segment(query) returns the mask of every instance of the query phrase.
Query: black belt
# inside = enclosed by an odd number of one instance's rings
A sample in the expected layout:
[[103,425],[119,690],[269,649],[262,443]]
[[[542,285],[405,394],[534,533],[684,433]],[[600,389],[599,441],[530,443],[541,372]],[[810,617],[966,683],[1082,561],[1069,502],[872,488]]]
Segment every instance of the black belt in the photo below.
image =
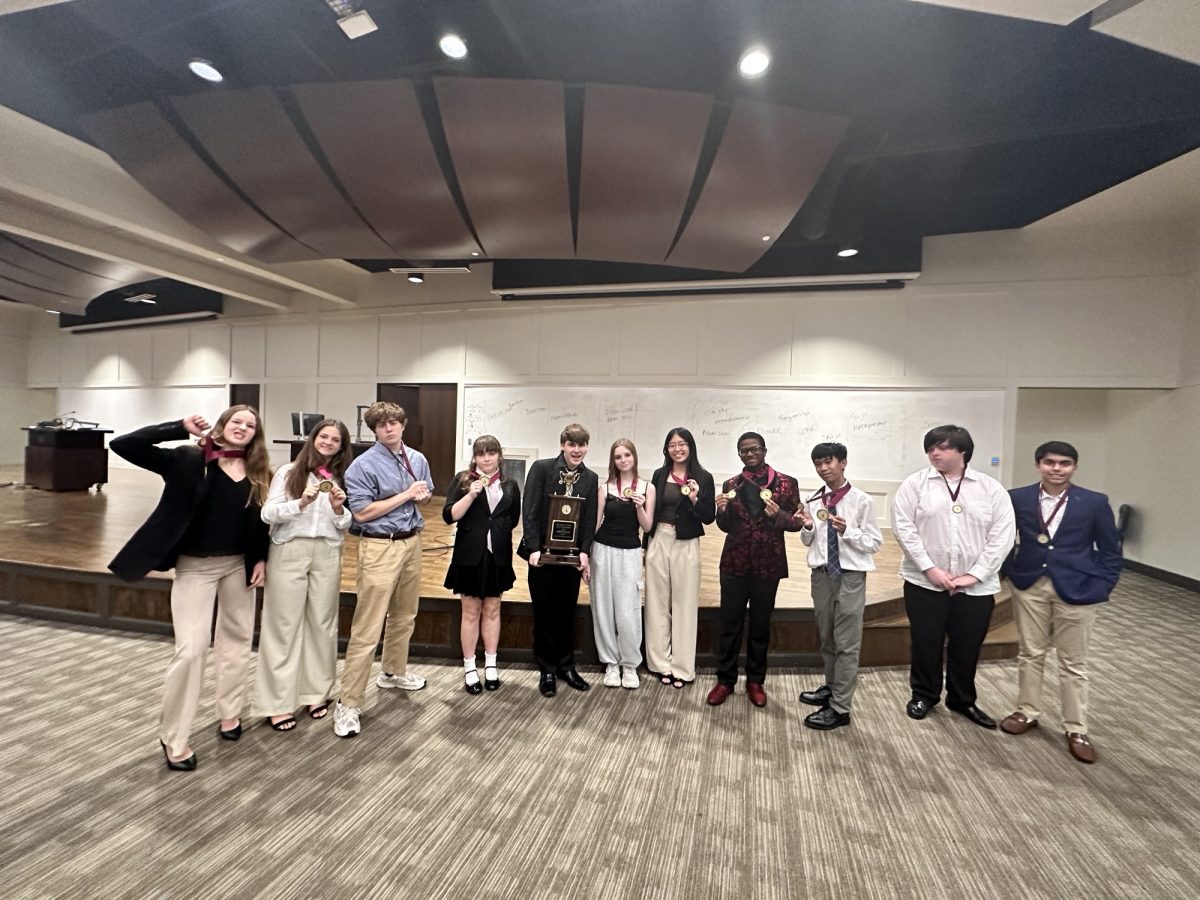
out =
[[419,530],[408,531],[390,534],[373,534],[363,533],[358,536],[369,539],[395,541],[403,541],[411,538],[419,534]]

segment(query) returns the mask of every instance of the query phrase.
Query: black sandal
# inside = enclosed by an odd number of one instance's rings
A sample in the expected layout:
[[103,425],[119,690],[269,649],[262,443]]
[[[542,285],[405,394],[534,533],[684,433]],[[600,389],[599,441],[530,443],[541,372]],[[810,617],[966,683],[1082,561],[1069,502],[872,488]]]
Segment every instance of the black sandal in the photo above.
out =
[[283,732],[292,730],[296,727],[297,721],[293,716],[290,716],[277,722],[272,722],[269,716],[266,721],[274,731]]
[[684,688],[688,682],[684,682],[686,681],[673,676],[670,683],[673,688],[678,690]]
[[313,705],[308,708],[308,715],[314,719],[322,719],[326,717],[330,706],[332,702],[331,700],[326,700],[316,705]]
[[674,680],[673,676],[667,673],[663,673],[659,675],[661,685],[667,686],[671,685]]

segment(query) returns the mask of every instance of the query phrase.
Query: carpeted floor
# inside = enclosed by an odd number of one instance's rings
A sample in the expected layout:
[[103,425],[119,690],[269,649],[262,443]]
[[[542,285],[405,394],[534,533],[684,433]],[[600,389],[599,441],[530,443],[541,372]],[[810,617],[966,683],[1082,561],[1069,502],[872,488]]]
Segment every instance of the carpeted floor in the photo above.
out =
[[[201,763],[196,773],[166,772],[155,736],[159,683],[171,646],[163,640],[0,617],[6,730],[0,733],[0,891],[5,897],[540,898],[1009,898],[1113,897],[1158,900],[1200,897],[1200,754],[1194,741],[1200,656],[1200,595],[1127,574],[1094,630],[1091,730],[1102,760],[1090,768],[1070,759],[1058,729],[1056,693],[1051,692],[1043,727],[1019,738],[986,731],[939,707],[924,723],[905,718],[906,670],[864,671],[851,726],[826,735],[804,728],[796,693],[819,680],[812,672],[772,671],[766,710],[752,709],[741,690],[717,710],[704,706],[710,673],[681,693],[645,680],[637,692],[601,687],[542,700],[530,669],[508,669],[500,692],[468,697],[456,666],[416,666],[430,677],[424,692],[369,694],[362,736],[336,740],[328,723],[303,719],[297,731],[281,735],[256,722],[237,744],[217,740],[208,687],[195,740]],[[1013,662],[980,667],[980,705],[998,717],[1009,711],[1016,681]]]

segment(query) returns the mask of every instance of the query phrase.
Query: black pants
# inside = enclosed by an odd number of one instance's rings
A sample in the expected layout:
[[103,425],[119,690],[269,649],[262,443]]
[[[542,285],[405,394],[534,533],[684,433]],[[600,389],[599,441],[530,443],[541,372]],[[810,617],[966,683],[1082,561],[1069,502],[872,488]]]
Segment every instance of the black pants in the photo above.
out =
[[732,687],[736,682],[738,674],[738,659],[748,606],[749,620],[745,673],[747,682],[764,683],[766,674],[771,615],[774,609],[779,579],[764,579],[749,575],[734,575],[721,573],[720,635],[718,681]]
[[980,650],[989,626],[994,604],[993,595],[975,596],[959,593],[952,596],[946,591],[934,591],[904,582],[905,609],[909,619],[912,650],[910,676],[912,696],[933,704],[939,702],[943,681],[943,647],[945,643],[945,680],[947,705],[961,709],[976,703],[975,675]]
[[542,567],[528,567],[528,582],[533,612],[533,640],[535,657],[541,672],[553,672],[561,668],[570,668],[574,666],[575,619],[581,578],[581,570],[565,565],[551,565]]

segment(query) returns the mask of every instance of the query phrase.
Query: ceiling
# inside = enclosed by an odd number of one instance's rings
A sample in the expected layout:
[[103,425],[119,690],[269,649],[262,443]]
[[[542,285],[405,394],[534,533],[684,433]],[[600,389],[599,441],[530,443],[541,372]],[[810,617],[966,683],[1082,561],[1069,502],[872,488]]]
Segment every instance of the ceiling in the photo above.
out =
[[[392,266],[493,261],[495,282],[506,287],[836,276],[918,271],[923,236],[1023,227],[1200,147],[1200,53],[1195,3],[1182,0],[854,0],[691,0],[687,2],[335,0],[370,12],[380,30],[352,42],[341,33],[325,0],[76,0],[0,15],[0,103],[103,150],[157,199],[233,253],[269,265],[338,258],[375,272]],[[772,66],[759,80],[739,77],[736,60],[753,43],[770,49]],[[462,35],[471,52],[460,62],[441,55],[436,39],[449,30]],[[192,58],[210,59],[226,76],[219,86],[200,82],[185,67]],[[850,260],[835,255],[850,244],[862,251]]]

